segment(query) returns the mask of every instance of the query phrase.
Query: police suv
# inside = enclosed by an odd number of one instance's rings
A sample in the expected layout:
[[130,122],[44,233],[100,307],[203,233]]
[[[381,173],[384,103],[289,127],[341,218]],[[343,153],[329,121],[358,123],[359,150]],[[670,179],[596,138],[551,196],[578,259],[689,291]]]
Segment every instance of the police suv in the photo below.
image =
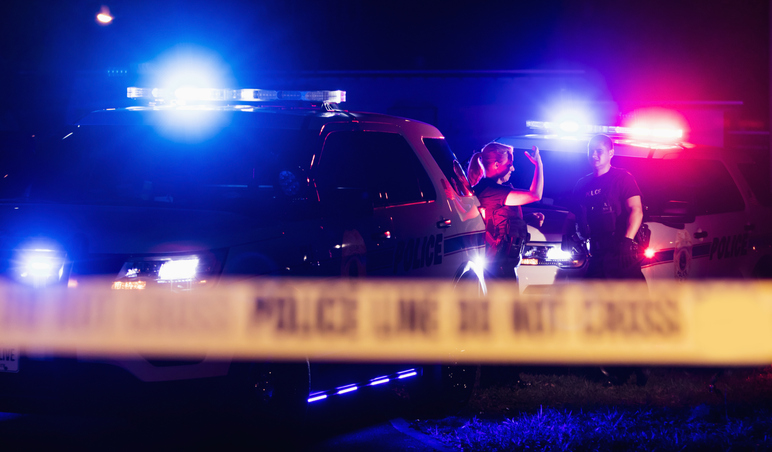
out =
[[566,127],[570,132],[561,129],[561,123],[529,122],[536,133],[520,136],[501,137],[496,140],[524,151],[534,145],[539,147],[544,162],[545,176],[544,203],[524,209],[545,212],[546,219],[541,227],[529,226],[531,241],[527,244],[518,272],[521,291],[532,292],[545,289],[557,281],[581,277],[587,265],[587,248],[580,246],[560,246],[567,232],[565,220],[568,215],[568,207],[574,185],[583,176],[592,172],[587,160],[587,142],[594,133],[605,133],[614,139],[613,166],[624,168],[634,176],[642,192],[644,223],[651,231],[650,243],[641,253],[643,272],[649,283],[708,278],[772,278],[772,229],[768,182],[759,176],[759,167],[749,156],[723,149],[681,142],[682,131],[675,129],[641,129],[606,126]]
[[[108,276],[114,290],[140,290],[158,285],[176,291],[202,291],[247,278],[289,276],[318,277],[431,277],[457,281],[468,277],[485,284],[476,259],[484,253],[484,226],[464,173],[441,133],[433,126],[412,120],[377,114],[349,112],[338,107],[345,99],[345,91],[280,91],[249,89],[128,89],[128,96],[142,104],[134,107],[94,111],[62,133],[40,143],[35,153],[11,150],[3,152],[0,185],[0,270],[4,284],[23,284],[36,289],[58,284],[77,290],[78,282],[95,275]],[[170,383],[220,386],[244,399],[314,402],[347,392],[337,388],[368,387],[375,376],[379,384],[420,375],[420,369],[396,366],[390,370],[357,368],[355,374],[315,379],[313,364],[309,386],[307,365],[241,363],[203,356],[195,360],[132,358],[97,360],[87,357],[62,358],[27,354],[5,343],[16,358],[0,365],[0,401],[5,409],[23,409],[29,401],[69,397],[72,406],[80,405],[87,391],[118,405],[130,402],[138,392],[164,394]]]

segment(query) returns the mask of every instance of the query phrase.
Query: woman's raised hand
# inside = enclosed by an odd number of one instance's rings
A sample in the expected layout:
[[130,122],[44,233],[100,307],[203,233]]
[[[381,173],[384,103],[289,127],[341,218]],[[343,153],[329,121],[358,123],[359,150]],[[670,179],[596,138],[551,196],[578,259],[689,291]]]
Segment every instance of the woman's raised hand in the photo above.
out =
[[532,146],[532,150],[530,151],[531,152],[527,151],[524,152],[526,156],[531,162],[532,163],[536,165],[538,161],[540,161],[541,160],[539,150],[537,146]]

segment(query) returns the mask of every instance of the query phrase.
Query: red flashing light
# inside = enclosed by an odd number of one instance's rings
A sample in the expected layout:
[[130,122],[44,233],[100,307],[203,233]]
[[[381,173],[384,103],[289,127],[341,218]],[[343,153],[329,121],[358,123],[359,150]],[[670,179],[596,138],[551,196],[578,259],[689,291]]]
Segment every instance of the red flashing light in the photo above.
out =
[[688,124],[684,117],[676,111],[670,109],[658,107],[646,107],[637,109],[625,115],[623,123],[623,128],[629,136],[642,139],[669,141],[683,141],[688,133]]

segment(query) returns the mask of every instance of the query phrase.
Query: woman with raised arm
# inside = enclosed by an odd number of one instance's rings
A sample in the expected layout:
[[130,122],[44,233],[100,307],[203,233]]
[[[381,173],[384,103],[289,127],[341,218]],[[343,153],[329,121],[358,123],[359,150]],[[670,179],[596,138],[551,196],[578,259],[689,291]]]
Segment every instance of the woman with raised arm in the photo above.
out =
[[468,170],[468,178],[481,205],[481,210],[486,226],[486,254],[492,274],[497,277],[516,277],[516,268],[519,263],[521,250],[526,239],[527,229],[520,206],[541,200],[543,192],[543,166],[538,147],[532,146],[532,152],[525,151],[525,155],[535,166],[532,183],[528,191],[514,189],[508,182],[513,168],[513,147],[497,142],[491,142],[484,146],[482,150],[472,156]]

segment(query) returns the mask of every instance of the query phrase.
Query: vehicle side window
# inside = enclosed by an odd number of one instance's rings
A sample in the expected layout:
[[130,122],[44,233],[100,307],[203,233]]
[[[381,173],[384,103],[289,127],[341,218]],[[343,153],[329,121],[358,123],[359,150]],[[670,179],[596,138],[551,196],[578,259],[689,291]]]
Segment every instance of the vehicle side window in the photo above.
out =
[[423,140],[428,149],[452,187],[459,196],[473,196],[470,184],[464,171],[457,159],[445,140],[441,138],[424,138]]
[[[541,154],[543,162],[544,178],[544,186],[543,201],[550,199],[554,205],[569,207],[573,204],[572,194],[578,180],[591,172],[591,168],[588,163],[586,153],[571,153],[543,150]],[[516,149],[513,154],[515,171],[511,173],[509,182],[515,189],[528,190],[533,180],[534,165],[528,160],[524,153],[526,149]]]
[[738,163],[738,166],[748,184],[759,202],[763,205],[772,207],[772,193],[768,174],[769,172],[769,164],[747,163]]
[[391,206],[419,202],[425,202],[436,199],[436,193],[428,175],[409,144],[401,135],[393,133],[350,131],[331,132],[326,138],[319,163],[316,181],[321,192],[332,190],[358,190],[370,195],[375,207]]
[[691,202],[695,215],[710,215],[744,210],[745,206],[742,196],[734,181],[726,168],[720,161],[714,160],[685,159],[657,160],[616,156],[612,163],[631,172],[636,179],[643,194],[643,202],[651,213],[658,213],[668,200]]
[[29,135],[15,132],[0,132],[0,198],[14,198],[26,196],[32,177],[33,171],[36,167],[35,160],[35,143]]

